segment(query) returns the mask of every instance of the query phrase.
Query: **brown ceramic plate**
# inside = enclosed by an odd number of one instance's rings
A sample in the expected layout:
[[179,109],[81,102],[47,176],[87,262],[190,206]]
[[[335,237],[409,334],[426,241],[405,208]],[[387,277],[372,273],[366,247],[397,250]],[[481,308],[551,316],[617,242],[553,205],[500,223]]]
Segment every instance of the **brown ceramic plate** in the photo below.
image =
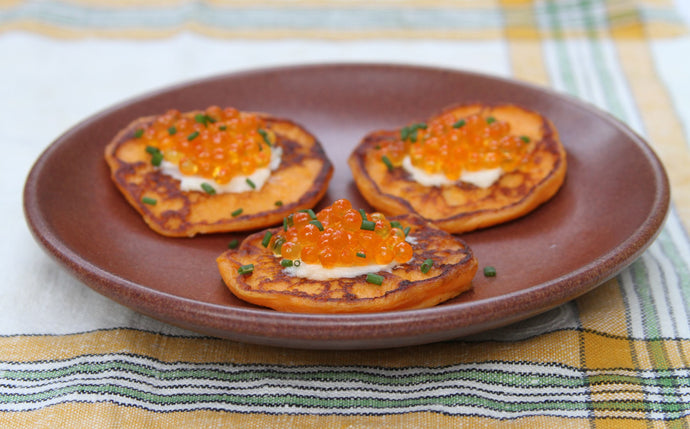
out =
[[[276,68],[225,75],[176,86],[131,100],[92,116],[62,135],[40,156],[27,179],[24,194],[25,213],[32,232],[41,245],[81,281],[106,296],[144,314],[197,332],[246,342],[303,348],[345,349],[376,348],[421,344],[454,338],[505,325],[543,312],[588,292],[633,262],[653,240],[665,219],[669,202],[669,186],[663,167],[650,148],[633,131],[610,116],[582,102],[526,84],[483,75],[443,69],[387,65],[332,64]],[[347,196],[356,206],[367,207],[355,187],[345,160],[359,139],[372,130],[398,127],[408,121],[422,119],[452,103],[479,101],[485,103],[513,102],[546,114],[556,124],[569,155],[567,181],[553,200],[522,219],[464,236],[476,253],[481,265],[472,291],[439,306],[421,310],[355,315],[309,315],[281,313],[247,304],[235,298],[223,285],[214,260],[238,234],[209,235],[191,239],[162,237],[151,231],[111,183],[103,154],[104,145],[132,119],[174,109],[193,110],[216,104],[291,118],[305,126],[321,140],[335,166],[335,175],[322,205]],[[486,279],[480,272],[484,265],[494,265],[499,275]]]

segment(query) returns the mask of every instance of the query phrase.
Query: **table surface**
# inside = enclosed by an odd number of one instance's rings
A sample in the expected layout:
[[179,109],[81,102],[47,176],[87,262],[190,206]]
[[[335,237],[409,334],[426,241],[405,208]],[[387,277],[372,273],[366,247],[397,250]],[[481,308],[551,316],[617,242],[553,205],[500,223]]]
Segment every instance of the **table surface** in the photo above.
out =
[[[690,34],[690,4],[681,0],[507,1],[502,2],[401,0],[397,1],[260,0],[231,2],[50,0],[0,2],[0,140],[9,153],[0,160],[0,221],[4,238],[0,259],[0,427],[220,426],[279,427],[434,427],[480,426],[553,427],[611,426],[642,427],[690,424],[690,168]],[[470,337],[395,349],[334,351],[279,348],[208,337],[146,317],[104,297],[77,280],[33,239],[22,212],[22,189],[33,163],[54,140],[80,121],[117,103],[160,88],[218,74],[287,65],[342,62],[422,65],[483,73],[537,85],[593,105],[623,122],[646,140],[665,166],[671,186],[671,210],[657,238],[635,262],[591,292],[528,320]]]

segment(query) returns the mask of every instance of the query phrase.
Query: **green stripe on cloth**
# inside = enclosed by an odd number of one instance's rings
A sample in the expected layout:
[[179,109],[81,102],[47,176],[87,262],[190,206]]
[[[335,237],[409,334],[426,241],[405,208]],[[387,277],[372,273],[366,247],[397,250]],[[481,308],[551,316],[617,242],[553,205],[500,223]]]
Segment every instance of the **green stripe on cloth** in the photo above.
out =
[[0,411],[15,410],[27,411],[69,402],[108,402],[162,412],[205,409],[223,411],[293,414],[305,413],[350,415],[392,414],[414,410],[454,415],[471,415],[502,419],[524,417],[538,414],[575,418],[587,417],[589,409],[615,411],[640,411],[646,406],[640,399],[590,401],[585,379],[592,385],[607,386],[610,395],[643,392],[650,398],[649,411],[662,414],[668,419],[690,414],[690,403],[677,401],[678,397],[690,393],[688,369],[630,370],[586,370],[562,366],[534,363],[490,362],[455,365],[441,368],[409,367],[395,369],[359,366],[351,367],[218,364],[183,362],[170,363],[139,355],[111,355],[79,356],[69,360],[45,362],[0,363]]
[[493,38],[505,30],[516,36],[521,34],[530,37],[551,34],[548,28],[538,29],[540,22],[557,11],[563,18],[558,30],[568,34],[581,34],[589,31],[587,22],[578,11],[585,10],[585,16],[601,15],[603,10],[611,10],[604,25],[610,28],[642,26],[661,36],[683,34],[686,30],[681,18],[673,13],[673,3],[665,2],[643,7],[630,0],[591,1],[573,0],[554,2],[507,2],[503,7],[474,0],[465,2],[441,2],[437,4],[421,1],[411,1],[390,3],[352,2],[313,2],[305,1],[287,2],[261,1],[228,5],[211,2],[200,2],[119,4],[113,5],[103,2],[32,1],[12,2],[6,7],[0,6],[0,30],[19,29],[53,33],[62,31],[78,37],[91,34],[140,37],[147,34],[169,34],[191,29],[207,34],[223,36],[265,37],[269,35],[300,37],[408,37],[413,36],[454,38],[458,37]]

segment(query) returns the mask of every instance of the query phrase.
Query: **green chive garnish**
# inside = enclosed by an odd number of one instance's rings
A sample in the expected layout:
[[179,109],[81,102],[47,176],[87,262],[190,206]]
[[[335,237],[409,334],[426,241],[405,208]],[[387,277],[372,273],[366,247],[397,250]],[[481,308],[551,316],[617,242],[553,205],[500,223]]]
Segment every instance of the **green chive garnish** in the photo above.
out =
[[389,158],[385,155],[381,157],[384,164],[385,164],[388,170],[389,171],[393,171],[394,167],[392,163]]
[[406,141],[411,131],[410,128],[406,127],[403,127],[400,132],[401,140]]
[[383,276],[372,273],[368,273],[366,279],[367,282],[370,283],[377,285],[381,285],[384,279],[384,277]]
[[408,236],[411,229],[411,228],[412,227],[408,226],[406,227],[405,227],[403,231],[404,231],[405,236]]
[[175,126],[172,126],[168,128],[168,132],[170,136],[175,135],[177,131],[177,130]]
[[316,220],[317,218],[314,211],[311,209],[307,209],[306,212],[310,217],[311,219]]
[[150,205],[155,205],[157,204],[157,200],[153,198],[149,197],[144,197],[140,200],[144,203]]
[[294,224],[294,214],[291,214],[287,216],[287,222],[288,226],[293,226]]
[[283,204],[284,203],[280,200],[276,200],[278,201],[275,201],[274,205],[278,207],[281,207]]
[[376,223],[374,221],[364,220],[363,220],[361,224],[360,229],[364,230],[373,231],[375,230]]
[[273,234],[269,231],[267,231],[264,236],[261,243],[263,247],[267,248],[269,244]]
[[135,138],[139,138],[143,136],[144,132],[144,130],[140,128],[136,130],[135,129],[134,136]]
[[153,146],[147,145],[145,151],[146,149],[146,152],[152,155],[157,154],[155,153],[160,153],[160,151],[157,147]]
[[239,240],[237,239],[232,239],[228,245],[228,248],[231,249],[236,249],[239,245]]
[[309,223],[316,226],[319,230],[320,231],[324,231],[324,228],[322,224],[319,220],[311,220]]
[[391,221],[390,224],[392,228],[396,228],[403,229],[401,223],[397,221]]
[[358,210],[363,220],[367,220],[367,216],[365,211],[364,209],[360,209]]
[[497,273],[495,267],[491,266],[486,266],[485,268],[484,266],[483,272],[485,277],[495,277]]
[[294,266],[297,267],[301,265],[301,261],[296,259],[296,260],[293,261]]
[[188,135],[187,140],[189,141],[193,140],[200,135],[198,131],[195,131]]
[[161,152],[157,152],[153,154],[151,160],[151,164],[154,166],[160,166],[164,158],[163,154]]
[[284,267],[290,267],[294,265],[293,261],[289,259],[285,259],[281,260],[281,266]]
[[521,136],[520,138],[524,143],[528,143],[530,142],[530,138],[527,136]]
[[356,256],[362,258],[366,258],[366,254],[362,252],[358,252],[357,251]]
[[251,179],[247,178],[246,181],[246,183],[251,187],[249,188],[256,189],[256,185],[255,184]]
[[258,129],[258,132],[262,137],[264,141],[269,147],[272,145],[268,134],[265,130],[261,129]]
[[283,220],[283,230],[286,231],[288,230],[289,226],[288,227],[288,222],[287,217],[284,217]]
[[226,125],[220,125],[218,128],[219,130],[224,131],[228,128],[227,127]]
[[210,116],[206,114],[199,114],[195,115],[195,121],[202,124],[207,127],[208,123],[212,123],[216,122],[216,120]]
[[232,218],[233,217],[236,217],[240,215],[243,211],[243,209],[241,208],[239,208],[237,209],[231,213]]
[[497,120],[493,117],[487,117],[486,119],[486,123],[489,124],[490,124],[496,121]]
[[210,195],[214,195],[216,192],[216,191],[209,183],[205,182],[204,181],[201,185],[201,187],[206,193]]
[[422,273],[426,274],[430,270],[432,266],[434,261],[431,259],[426,259],[421,266],[421,269]]
[[254,269],[254,265],[252,264],[247,264],[249,265],[244,265],[238,268],[238,273],[243,275],[246,274],[252,273]]
[[466,123],[466,120],[464,119],[460,119],[451,126],[454,128],[459,128],[463,127]]

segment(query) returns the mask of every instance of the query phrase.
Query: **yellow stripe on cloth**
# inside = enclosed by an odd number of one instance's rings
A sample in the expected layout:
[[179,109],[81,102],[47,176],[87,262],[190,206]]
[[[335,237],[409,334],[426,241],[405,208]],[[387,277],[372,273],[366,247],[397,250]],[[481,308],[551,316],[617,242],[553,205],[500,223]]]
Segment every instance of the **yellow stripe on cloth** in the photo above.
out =
[[123,354],[127,353],[150,357],[163,362],[174,362],[207,363],[313,365],[344,366],[350,365],[383,366],[388,368],[409,367],[439,367],[469,362],[482,362],[503,360],[522,362],[550,362],[577,368],[580,359],[577,353],[573,353],[573,345],[577,343],[578,332],[564,330],[521,341],[511,342],[444,342],[401,349],[400,353],[389,350],[321,351],[277,348],[212,338],[176,337],[129,329],[114,329],[80,334],[53,336],[18,336],[0,337],[0,347],[3,351],[3,359],[8,362],[31,362],[39,355],[42,360],[57,361],[88,355]]
[[309,428],[453,428],[461,427],[476,428],[498,427],[503,428],[528,429],[541,428],[578,429],[583,427],[584,421],[580,419],[539,416],[507,421],[468,416],[452,416],[435,413],[423,412],[379,416],[289,415],[252,414],[221,411],[207,411],[158,413],[133,407],[126,408],[110,403],[97,403],[91,404],[75,403],[73,404],[61,404],[41,410],[19,413],[10,413],[0,414],[0,426],[21,428],[38,427],[54,428],[91,429],[95,427],[111,427],[117,421],[117,427],[142,429],[175,427],[180,428],[286,428],[294,429]]
[[654,67],[654,63],[648,42],[642,41],[625,40],[616,42],[616,46],[623,69],[630,87],[642,116],[646,133],[652,146],[661,159],[669,176],[672,192],[672,196],[681,219],[686,229],[690,231],[690,167],[690,157],[689,144],[685,140],[682,122],[672,107],[673,103],[667,89],[661,81],[657,72]]

